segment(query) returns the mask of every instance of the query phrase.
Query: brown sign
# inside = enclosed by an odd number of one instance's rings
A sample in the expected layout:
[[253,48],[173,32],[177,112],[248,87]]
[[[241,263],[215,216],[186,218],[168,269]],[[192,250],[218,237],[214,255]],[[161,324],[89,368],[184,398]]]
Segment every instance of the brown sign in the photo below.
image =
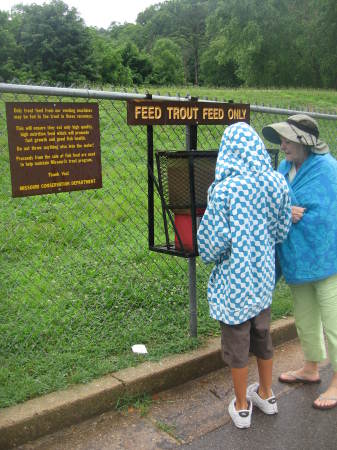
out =
[[102,184],[98,103],[54,103],[16,102],[14,103],[6,103],[8,138],[13,197],[25,196],[86,189],[101,188]]
[[240,121],[249,123],[250,119],[250,104],[223,103],[213,102],[163,102],[148,100],[132,100],[128,101],[127,116],[127,121],[128,125],[161,125],[194,124],[205,125],[203,124],[228,125]]

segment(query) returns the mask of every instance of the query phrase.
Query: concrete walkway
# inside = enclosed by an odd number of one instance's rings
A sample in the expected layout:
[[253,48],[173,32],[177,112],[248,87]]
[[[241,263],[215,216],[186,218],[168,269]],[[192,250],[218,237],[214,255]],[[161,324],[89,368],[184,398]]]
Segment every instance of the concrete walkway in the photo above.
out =
[[[67,445],[66,432],[62,436],[65,443],[58,442],[56,446],[50,442],[47,446],[38,447],[39,443],[31,444],[21,448],[58,449],[129,449],[175,448],[156,446],[162,441],[174,446],[186,443],[224,424],[225,417],[223,405],[232,395],[231,382],[228,369],[219,370],[223,365],[220,354],[220,339],[216,338],[211,340],[202,348],[187,354],[167,358],[157,363],[147,362],[137,367],[124,370],[89,383],[31,400],[23,404],[0,410],[0,449],[9,449],[79,423],[78,427],[87,426],[96,428],[108,421],[109,434],[97,432],[106,443],[97,446],[90,444]],[[133,396],[146,392],[154,395],[149,414],[143,419],[137,412],[126,415],[112,411],[119,398],[127,396]],[[276,346],[294,339],[296,335],[293,319],[283,319],[273,323],[272,328],[273,341]],[[275,373],[289,360],[288,353],[279,348],[277,351],[280,357],[279,368],[276,368]],[[83,425],[83,422],[94,416],[89,425]],[[195,393],[192,387],[186,388],[187,381],[192,386],[197,386]],[[126,436],[130,436],[130,442],[124,440]],[[139,430],[140,435],[130,433]],[[113,430],[121,432],[110,435]],[[97,433],[94,441],[99,442]],[[174,395],[174,400],[170,400],[170,395]],[[72,428],[67,429],[72,435]],[[253,371],[252,376],[257,377]],[[173,391],[167,390],[174,387]]]
[[[311,407],[313,400],[328,386],[332,373],[331,366],[325,366],[320,370],[322,382],[321,386],[313,385],[294,385],[287,389],[275,380],[275,389],[278,399],[279,414],[275,416],[267,416],[255,408],[253,412],[251,429],[241,430],[235,428],[230,420],[223,425],[185,445],[179,446],[179,450],[204,450],[208,449],[217,450],[323,450],[337,450],[337,408],[329,411],[318,411]],[[283,349],[289,356],[297,346],[292,344],[284,344]],[[289,361],[289,368],[293,367],[292,362]]]

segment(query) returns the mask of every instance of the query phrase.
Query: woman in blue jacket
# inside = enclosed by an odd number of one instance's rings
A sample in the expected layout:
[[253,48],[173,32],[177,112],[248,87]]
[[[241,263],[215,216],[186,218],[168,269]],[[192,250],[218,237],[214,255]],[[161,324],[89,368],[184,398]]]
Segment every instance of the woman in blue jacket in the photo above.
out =
[[279,172],[285,177],[290,189],[292,205],[292,226],[286,240],[277,247],[277,254],[282,271],[286,281],[290,286],[293,295],[295,321],[305,360],[301,369],[280,374],[279,381],[286,383],[304,382],[309,383],[320,383],[318,363],[326,358],[323,329],[327,339],[329,357],[334,373],[331,383],[327,390],[313,402],[313,407],[319,409],[329,409],[337,406],[337,161],[330,155],[328,146],[319,139],[318,123],[308,115],[296,114],[285,121],[269,125],[262,130],[264,137],[272,142],[280,144],[286,159],[279,165]]
[[[253,404],[267,414],[277,414],[277,405],[272,389],[272,360],[273,352],[270,334],[270,308],[275,280],[275,243],[283,241],[291,225],[291,214],[288,187],[283,176],[272,169],[270,158],[261,139],[253,129],[245,123],[237,123],[226,128],[221,141],[215,172],[215,180],[208,190],[208,204],[198,230],[198,244],[199,254],[205,263],[215,263],[208,283],[208,299],[211,317],[220,322],[223,359],[231,368],[235,397],[231,402],[228,409],[234,424],[240,428],[250,427]],[[255,383],[247,388],[248,360],[249,350],[256,354],[259,373],[259,383]]]

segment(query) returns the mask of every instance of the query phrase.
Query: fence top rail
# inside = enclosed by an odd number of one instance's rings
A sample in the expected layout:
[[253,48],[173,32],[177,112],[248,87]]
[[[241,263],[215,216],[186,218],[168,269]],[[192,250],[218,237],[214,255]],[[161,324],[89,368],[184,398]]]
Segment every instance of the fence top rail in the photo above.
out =
[[312,117],[320,119],[324,119],[337,120],[337,114],[322,113],[316,112],[310,112],[302,110],[288,109],[272,107],[261,106],[255,105],[250,105],[251,110],[255,112],[256,112],[285,115],[291,115],[301,113],[305,113],[311,116]]
[[[14,84],[0,83],[0,93],[10,93],[36,95],[65,96],[63,97],[77,97],[89,99],[94,99],[119,100],[124,101],[136,99],[145,100],[149,98],[148,94],[130,93],[75,88],[68,88],[41,86]],[[337,120],[337,115],[333,114],[314,112],[310,112],[302,110],[288,109],[256,105],[250,104],[251,111],[265,113],[285,115],[289,115],[306,112],[310,116],[320,119],[324,119]],[[152,100],[163,101],[184,101],[189,102],[195,98],[188,95],[186,97],[174,96],[165,96],[152,94],[151,97]],[[215,101],[208,99],[198,99],[199,102],[204,102],[225,103],[220,101]]]

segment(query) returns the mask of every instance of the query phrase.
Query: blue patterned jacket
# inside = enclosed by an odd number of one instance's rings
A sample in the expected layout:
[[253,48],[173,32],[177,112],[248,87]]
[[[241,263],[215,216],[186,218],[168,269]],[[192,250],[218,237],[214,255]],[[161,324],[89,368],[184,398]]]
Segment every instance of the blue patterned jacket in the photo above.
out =
[[337,273],[337,162],[330,154],[318,155],[312,153],[301,166],[292,182],[289,182],[288,175],[292,164],[284,160],[280,165],[279,170],[285,177],[290,187],[292,205],[301,206],[306,208],[303,218],[298,223],[293,224],[286,240],[281,244],[277,246],[277,253],[283,274],[287,282],[291,284],[298,284],[320,280]]
[[244,123],[237,123],[226,128],[221,141],[215,172],[215,180],[208,190],[208,205],[199,227],[197,234],[199,254],[205,263],[215,262],[215,265],[210,276],[208,287],[208,298],[211,317],[215,319],[231,325],[240,324],[257,315],[263,310],[270,306],[275,282],[275,243],[284,241],[291,224],[290,201],[287,184],[283,176],[272,169],[269,156],[261,139],[251,127]]

